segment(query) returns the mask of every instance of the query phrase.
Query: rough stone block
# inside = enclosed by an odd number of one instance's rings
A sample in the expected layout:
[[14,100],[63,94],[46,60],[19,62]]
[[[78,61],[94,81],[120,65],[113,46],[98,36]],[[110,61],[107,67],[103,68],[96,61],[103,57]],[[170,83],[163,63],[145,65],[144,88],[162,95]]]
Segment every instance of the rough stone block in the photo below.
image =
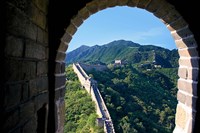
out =
[[157,11],[162,5],[163,7],[163,4],[165,4],[164,0],[158,0],[160,1],[156,0],[151,0],[150,4],[146,7],[146,10],[153,13]]
[[25,37],[28,38],[32,39],[32,40],[36,41],[37,37],[37,26],[29,20],[27,21],[26,22],[26,23],[25,27],[23,27],[25,30]]
[[39,27],[37,29],[37,40],[36,38],[37,42],[38,42],[45,46],[49,45],[46,43],[49,42],[45,40],[45,36],[47,36],[44,34],[47,34],[46,31],[45,31]]
[[90,14],[94,14],[95,13],[99,10],[98,7],[98,0],[93,0],[93,1],[87,4],[86,3],[86,8],[89,10]]
[[62,42],[67,43],[67,44],[71,41],[72,37],[69,33],[65,32],[65,33],[61,39]]
[[25,29],[26,21],[28,21],[28,18],[21,12],[15,7],[13,5],[7,4],[7,8],[8,7],[6,12],[7,12],[6,24],[8,32],[18,36],[25,36],[25,32],[26,28]]
[[89,10],[85,7],[81,9],[78,13],[78,15],[82,17],[83,20],[86,20],[90,15],[90,14]]
[[78,27],[83,23],[83,19],[78,15],[72,19],[71,22],[77,27]]
[[48,62],[46,61],[39,61],[37,64],[37,75],[47,75],[48,71]]
[[186,106],[188,106],[188,107],[193,109],[196,110],[197,97],[187,95],[186,98]]
[[77,29],[72,23],[67,27],[66,32],[69,33],[72,37],[74,35],[77,30]]
[[107,3],[107,7],[112,7],[117,6],[118,0],[108,0]]
[[173,32],[171,33],[174,39],[175,40],[179,40],[183,38],[186,38],[193,35],[189,28],[186,26],[186,27],[175,32]]
[[29,120],[23,127],[22,129],[23,133],[36,133],[37,127],[37,120],[35,116]]
[[138,9],[139,8],[145,9],[151,1],[152,0],[140,0],[138,4],[137,5]]
[[181,39],[182,40],[175,40],[175,41],[177,48],[181,49],[182,48],[193,47],[197,47],[197,44],[193,36],[189,36],[189,37]]
[[22,90],[22,84],[18,83],[19,84],[13,84],[7,85],[5,92],[5,101],[4,106],[8,108],[9,107],[18,105],[20,103]]
[[170,4],[166,2],[162,4],[164,5],[162,6],[153,14],[159,18],[162,18],[170,13],[174,8],[174,6],[170,5]]
[[179,61],[179,65],[182,66],[187,67],[191,67],[198,68],[199,64],[199,59],[194,57],[195,58],[180,58]]
[[186,118],[186,112],[184,108],[182,106],[178,105],[176,111],[176,116],[175,123],[180,127],[183,129],[185,128],[187,119]]
[[46,90],[47,92],[48,88],[48,77],[41,77],[37,79],[37,81],[36,85],[39,92],[45,91]]
[[28,82],[26,82],[22,84],[22,92],[21,101],[26,101],[29,97],[29,89]]
[[36,44],[35,42],[30,40],[26,40],[25,56],[27,58],[44,59],[46,58],[46,50],[44,46]]
[[24,104],[20,105],[20,124],[24,124],[24,122],[30,119],[30,118],[34,116],[35,110],[34,106],[35,106],[33,102],[34,101],[29,101]]
[[48,0],[32,0],[35,5],[43,12],[46,14],[47,14],[48,10],[48,4],[49,4]]
[[37,79],[32,79],[34,80],[30,80],[29,83],[29,96],[31,97],[36,96],[38,92],[37,85]]
[[140,0],[129,0],[128,4],[127,5],[131,7],[136,7],[138,4]]
[[177,96],[177,100],[182,103],[185,104],[186,99],[186,95],[179,91],[178,90]]
[[9,56],[20,57],[22,57],[23,53],[24,45],[24,43],[23,39],[14,37],[15,36],[8,36],[6,39],[5,54]]
[[179,66],[178,72],[178,76],[183,79],[187,79],[188,75],[188,71],[187,68],[183,67],[185,68],[180,68]]
[[36,98],[35,96],[35,107],[36,111],[40,109],[43,105],[48,104],[48,93],[46,92],[47,93],[43,93],[39,94]]
[[61,42],[59,46],[58,51],[66,52],[68,48],[69,45],[63,42]]
[[98,6],[99,10],[102,10],[108,7],[107,4],[108,0],[99,0]]
[[36,62],[27,61],[23,61],[22,67],[21,70],[22,68],[23,79],[27,80],[32,79],[36,77]]
[[195,68],[197,69],[193,68],[192,69],[188,69],[188,78],[189,80],[198,81],[198,78],[199,74],[198,76],[199,72],[199,69]]
[[56,76],[55,79],[55,87],[56,89],[61,87],[65,85],[66,77],[65,75],[61,76]]
[[178,52],[181,57],[198,57],[198,53],[197,48],[189,48],[187,49],[179,49]]
[[179,79],[178,82],[178,89],[182,90],[192,95],[197,96],[197,82],[193,82],[185,80],[183,80]]
[[19,109],[15,109],[15,110],[7,112],[3,115],[2,116],[4,117],[0,119],[2,120],[3,119],[4,122],[2,124],[4,125],[2,125],[4,132],[9,132],[9,130],[16,126],[19,122],[20,120],[19,113]]
[[66,54],[65,52],[57,52],[56,61],[58,61],[63,62],[65,60]]
[[126,6],[127,5],[129,0],[117,0],[117,5],[122,6]]
[[187,26],[188,25],[186,21],[181,17],[175,21],[174,22],[169,24],[167,27],[170,31],[180,30],[181,29]]

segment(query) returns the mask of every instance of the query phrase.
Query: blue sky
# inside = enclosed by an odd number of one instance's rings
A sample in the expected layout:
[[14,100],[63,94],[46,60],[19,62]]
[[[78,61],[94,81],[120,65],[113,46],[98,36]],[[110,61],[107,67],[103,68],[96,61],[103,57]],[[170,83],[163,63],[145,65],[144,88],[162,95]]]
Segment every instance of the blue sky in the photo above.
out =
[[120,39],[132,41],[138,43],[142,45],[146,45],[150,44],[159,46],[170,49],[174,49],[176,48],[174,40],[171,35],[169,31],[163,23],[156,17],[151,13],[143,9],[127,7],[128,6],[108,8],[91,15],[88,19],[86,19],[83,23],[78,29],[74,35],[69,45],[67,52],[69,52],[83,45],[91,46],[96,45],[103,45],[115,40],[120,40]]

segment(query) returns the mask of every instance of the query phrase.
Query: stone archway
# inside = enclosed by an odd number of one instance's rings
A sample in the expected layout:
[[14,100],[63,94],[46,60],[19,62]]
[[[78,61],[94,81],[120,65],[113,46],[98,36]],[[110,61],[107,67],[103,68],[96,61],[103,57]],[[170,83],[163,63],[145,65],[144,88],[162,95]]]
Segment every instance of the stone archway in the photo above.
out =
[[[87,3],[85,7],[81,9],[75,17],[71,19],[71,22],[67,28],[65,33],[61,39],[61,42],[58,49],[56,59],[55,82],[55,91],[63,90],[65,82],[65,78],[64,69],[65,65],[64,60],[66,55],[65,53],[71,40],[77,29],[89,16],[103,9],[112,7],[117,6],[125,6],[136,7],[144,9],[152,13],[162,21],[170,31],[172,36],[173,36],[177,46],[180,58],[179,59],[179,67],[178,74],[179,78],[177,83],[178,89],[177,97],[178,101],[176,112],[176,120],[175,122],[176,126],[174,130],[175,133],[185,132],[189,133],[193,131],[195,121],[196,109],[197,93],[198,75],[199,63],[198,65],[199,57],[197,47],[197,42],[196,42],[192,32],[191,32],[187,23],[180,14],[176,11],[175,7],[170,4],[164,0],[111,0],[97,1],[99,0],[94,0],[91,2]],[[58,124],[57,122],[59,132],[62,132],[63,128],[64,120],[64,104],[62,97],[56,101],[58,117],[57,116]]]

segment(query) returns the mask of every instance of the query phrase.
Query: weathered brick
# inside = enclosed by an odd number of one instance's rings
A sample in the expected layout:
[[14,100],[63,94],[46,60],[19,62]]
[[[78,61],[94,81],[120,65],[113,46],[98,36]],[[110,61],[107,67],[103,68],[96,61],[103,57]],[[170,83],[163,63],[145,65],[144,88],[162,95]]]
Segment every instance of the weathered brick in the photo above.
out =
[[36,133],[37,127],[37,120],[35,116],[33,117],[23,126],[22,131],[24,133]]
[[69,33],[65,32],[66,33],[62,36],[61,41],[65,43],[69,43],[71,41],[72,37]]
[[48,10],[48,2],[49,4],[48,0],[41,0],[43,1],[39,0],[32,0],[35,5],[42,11],[46,14],[47,14]]
[[8,7],[6,12],[7,12],[6,24],[8,32],[9,32],[15,35],[20,36],[25,36],[25,32],[26,28],[25,29],[26,21],[28,21],[28,18],[21,12],[15,7],[11,5],[8,4],[7,7]]
[[77,29],[72,23],[67,27],[66,32],[69,33],[72,37],[74,35],[77,30]]
[[197,44],[193,36],[189,36],[189,37],[181,39],[182,40],[175,40],[175,41],[177,48],[181,49],[182,48],[193,47],[197,47]]
[[36,84],[38,91],[39,92],[45,91],[46,90],[47,92],[48,88],[48,77],[40,77],[39,79],[38,77]]
[[167,28],[171,31],[173,31],[181,29],[187,26],[188,25],[186,21],[181,17],[175,21],[174,22],[169,24],[168,26],[167,24]]
[[117,0],[117,5],[122,6],[126,6],[127,5],[129,0]]
[[198,57],[198,53],[197,48],[189,48],[187,49],[179,49],[178,52],[181,57]]
[[16,109],[8,112],[7,112],[3,115],[1,116],[4,117],[0,119],[2,120],[3,118],[4,122],[2,124],[4,125],[2,125],[4,132],[7,132],[11,129],[17,125],[20,120],[19,113],[19,109]]
[[99,10],[102,10],[108,7],[107,4],[108,0],[99,0],[98,6]]
[[81,9],[78,13],[78,15],[82,17],[83,20],[86,20],[90,15],[90,14],[89,10],[85,7]]
[[186,95],[182,93],[179,91],[178,90],[177,96],[177,100],[182,103],[185,104],[186,99]]
[[193,69],[188,69],[188,79],[195,81],[198,81],[199,71],[199,69],[195,68],[191,68]]
[[61,76],[56,76],[55,79],[55,87],[56,89],[61,87],[65,85],[66,77],[65,75]]
[[42,93],[36,97],[35,98],[35,107],[36,111],[40,109],[43,105],[48,104],[48,93],[46,92],[47,93]]
[[178,82],[178,89],[182,90],[192,95],[197,96],[197,82],[193,82],[185,80],[183,80],[179,79]]
[[198,68],[199,64],[199,59],[194,57],[195,58],[179,58],[179,65],[182,66],[189,67],[193,67]]
[[33,102],[34,101],[29,101],[24,104],[20,105],[20,123],[22,124],[26,121],[30,119],[30,118],[34,116],[35,110],[34,106],[35,106]]
[[188,106],[188,107],[193,109],[196,110],[197,97],[187,95],[186,98],[186,106]]
[[97,12],[98,10],[98,0],[94,0],[91,2],[86,4],[86,8],[89,10],[90,14],[93,14]]
[[66,52],[66,49],[67,51],[69,44],[68,46],[68,42],[67,44],[63,42],[61,42],[59,46],[58,51]]
[[187,27],[184,28],[175,32],[173,32],[171,33],[174,39],[175,40],[179,40],[183,38],[186,38],[193,35],[189,28]]
[[178,105],[176,111],[176,117],[175,121],[176,125],[177,125],[183,129],[185,128],[187,119],[186,118],[186,112],[184,108],[182,106]]
[[138,4],[140,0],[129,0],[128,4],[127,5],[131,7],[136,7]]
[[13,84],[7,85],[5,92],[5,99],[4,106],[7,107],[15,106],[19,104],[21,99],[22,86],[23,85],[19,83],[17,84]]
[[117,6],[117,2],[119,1],[115,0],[108,0],[107,3],[107,7],[112,7]]
[[25,57],[28,58],[43,59],[47,58],[46,57],[46,50],[44,46],[36,44],[35,42],[30,40],[26,40]]
[[188,75],[188,71],[187,68],[184,67],[184,68],[179,67],[178,72],[178,76],[183,79],[187,79]]
[[137,3],[137,7],[144,9],[146,8],[151,1],[152,0],[140,0],[138,4]]
[[32,79],[36,77],[36,62],[27,61],[23,61],[22,67],[21,70],[22,68],[23,79],[28,80],[28,79]]
[[77,15],[70,21],[77,27],[78,27],[83,23],[83,19],[78,15]]
[[65,52],[57,52],[56,61],[61,61],[61,62],[65,60],[66,54]]
[[26,82],[22,84],[22,90],[21,101],[26,101],[29,97],[29,89],[28,82]]
[[65,63],[64,62],[60,63],[62,62],[56,62],[56,68],[55,72],[56,74],[60,74],[65,72]]
[[153,14],[159,18],[163,18],[165,16],[170,13],[170,11],[174,9],[174,6],[173,6],[165,1],[163,1],[162,6]]
[[24,42],[21,38],[17,38],[13,36],[8,36],[6,39],[5,54],[9,56],[20,57],[22,57],[23,53],[24,46]]
[[47,41],[46,43],[45,38],[46,34],[45,36],[46,32],[47,31],[45,31],[39,27],[37,29],[37,40],[36,38],[37,42],[38,42],[43,45],[46,46],[47,46]]
[[48,62],[46,61],[39,61],[37,64],[37,75],[47,75],[48,69]]
[[165,4],[166,4],[164,0],[158,0],[160,1],[156,0],[151,0],[151,1],[147,7],[146,6],[146,10],[153,13],[157,11],[159,8]]
[[164,19],[164,22],[168,24],[172,23],[177,20],[177,19],[181,17],[181,15],[176,11],[178,10],[173,9],[171,10],[170,11],[167,15],[162,18],[163,21]]
[[34,80],[30,80],[29,83],[29,96],[31,97],[36,96],[38,92],[37,85],[37,79],[32,79]]
[[25,22],[27,23],[26,24],[25,27],[22,28],[25,28],[25,37],[28,38],[32,39],[32,40],[36,41],[37,37],[37,26],[29,20]]

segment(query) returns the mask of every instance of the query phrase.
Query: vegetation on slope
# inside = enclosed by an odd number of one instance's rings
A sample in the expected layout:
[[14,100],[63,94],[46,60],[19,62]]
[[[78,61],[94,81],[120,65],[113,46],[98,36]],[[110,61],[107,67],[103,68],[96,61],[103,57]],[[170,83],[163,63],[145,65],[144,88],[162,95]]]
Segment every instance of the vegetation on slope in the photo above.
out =
[[137,68],[130,64],[123,67],[111,67],[110,70],[98,72],[94,70],[90,72],[98,82],[99,88],[102,94],[106,104],[108,108],[115,126],[115,131],[118,133],[162,133],[170,133],[173,131],[175,124],[175,109],[177,102],[176,98],[176,94],[177,88],[176,89],[177,72],[177,68],[166,68],[152,69],[149,72],[147,69]]
[[66,68],[67,81],[66,84],[65,104],[66,110],[64,132],[67,133],[103,133],[103,129],[97,126],[96,123],[97,113],[96,115],[95,105],[91,98],[85,89],[81,89],[81,86],[76,75],[73,71],[72,66],[70,66]]

